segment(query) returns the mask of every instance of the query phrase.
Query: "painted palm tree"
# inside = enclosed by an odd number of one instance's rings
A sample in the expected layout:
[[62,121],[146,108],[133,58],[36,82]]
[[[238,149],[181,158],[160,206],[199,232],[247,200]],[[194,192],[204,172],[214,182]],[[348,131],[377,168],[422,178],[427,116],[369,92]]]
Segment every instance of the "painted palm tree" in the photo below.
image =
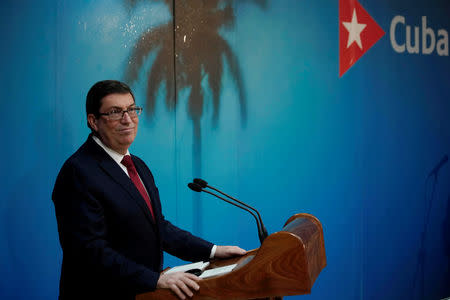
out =
[[[231,0],[163,0],[172,12],[172,19],[167,23],[155,28],[149,29],[138,39],[130,56],[125,78],[130,83],[135,82],[149,55],[154,52],[156,57],[148,73],[146,104],[146,111],[149,118],[154,114],[158,91],[165,83],[165,106],[170,111],[175,111],[177,104],[178,93],[189,88],[188,109],[188,115],[193,125],[193,174],[196,178],[201,176],[201,119],[203,115],[204,100],[212,100],[212,124],[216,127],[219,116],[221,85],[224,69],[224,62],[228,65],[229,72],[234,80],[239,97],[241,124],[245,126],[247,114],[245,89],[237,57],[226,40],[218,32],[225,27],[231,27],[236,23]],[[194,195],[194,214],[198,213],[201,209],[198,194]],[[194,215],[194,229],[198,234],[201,227],[199,223],[201,219],[198,215]],[[265,9],[267,0],[240,0],[254,3]],[[204,89],[209,89],[212,93],[210,99],[205,99]],[[127,0],[127,4],[132,7],[140,0]],[[208,87],[201,83],[207,78]]]

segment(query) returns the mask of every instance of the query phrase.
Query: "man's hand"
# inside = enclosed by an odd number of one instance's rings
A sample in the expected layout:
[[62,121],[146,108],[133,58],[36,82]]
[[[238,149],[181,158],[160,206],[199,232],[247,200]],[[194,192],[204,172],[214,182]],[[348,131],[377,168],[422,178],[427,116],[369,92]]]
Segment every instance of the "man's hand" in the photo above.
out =
[[159,279],[157,283],[157,288],[164,288],[169,289],[176,294],[179,298],[185,300],[186,296],[190,297],[194,296],[192,290],[197,291],[201,287],[196,283],[202,279],[192,274],[188,273],[180,272],[175,273],[165,274],[161,274]]
[[247,253],[246,250],[239,248],[241,247],[233,246],[217,246],[214,258],[228,258],[232,257],[245,255]]

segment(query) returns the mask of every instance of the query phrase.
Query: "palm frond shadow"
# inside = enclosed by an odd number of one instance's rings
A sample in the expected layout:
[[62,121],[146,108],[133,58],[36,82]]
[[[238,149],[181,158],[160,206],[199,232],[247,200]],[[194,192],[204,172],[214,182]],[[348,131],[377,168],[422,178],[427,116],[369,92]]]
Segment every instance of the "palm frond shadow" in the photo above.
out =
[[[148,117],[153,117],[160,87],[165,83],[166,90],[165,97],[165,105],[167,110],[171,112],[176,109],[179,92],[189,89],[187,112],[193,127],[193,151],[192,155],[194,176],[201,176],[201,122],[204,112],[204,101],[212,101],[212,126],[216,127],[219,119],[222,84],[226,64],[237,91],[240,111],[241,126],[245,127],[247,120],[247,102],[245,86],[238,58],[227,41],[218,32],[223,28],[232,28],[235,23],[235,17],[233,9],[234,0],[163,0],[170,10],[174,12],[176,29],[173,25],[173,19],[167,23],[156,28],[149,30],[140,36],[130,55],[125,74],[125,81],[131,84],[137,82],[139,74],[150,54],[156,52],[156,57],[148,72],[146,100],[146,113]],[[240,4],[245,2],[256,4],[264,10],[267,6],[267,0],[240,0]],[[201,218],[195,212],[194,219],[194,229],[198,234],[201,227],[199,222]],[[206,77],[211,96],[206,98],[202,81]],[[125,0],[125,3],[130,9],[143,0]],[[194,212],[200,211],[198,196],[194,202]]]

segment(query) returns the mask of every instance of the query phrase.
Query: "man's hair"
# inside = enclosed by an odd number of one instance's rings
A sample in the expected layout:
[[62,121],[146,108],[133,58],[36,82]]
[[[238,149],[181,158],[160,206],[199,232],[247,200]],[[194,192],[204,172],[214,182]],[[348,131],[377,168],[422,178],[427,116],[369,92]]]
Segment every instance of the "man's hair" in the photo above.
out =
[[[100,111],[99,111],[102,104],[102,99],[107,96],[111,94],[131,94],[135,101],[134,95],[129,86],[122,82],[114,80],[104,80],[96,83],[91,87],[86,97],[86,116],[90,114],[94,114],[98,119]],[[88,121],[88,127],[92,129]]]

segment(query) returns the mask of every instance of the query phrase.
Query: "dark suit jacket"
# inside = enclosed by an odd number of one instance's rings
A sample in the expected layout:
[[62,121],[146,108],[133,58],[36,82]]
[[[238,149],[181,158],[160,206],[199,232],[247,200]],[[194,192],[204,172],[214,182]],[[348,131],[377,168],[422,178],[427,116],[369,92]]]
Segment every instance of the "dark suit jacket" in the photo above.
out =
[[166,220],[162,214],[159,196],[152,174],[143,161],[135,156],[131,157],[151,199],[156,221],[154,222],[144,200],[130,179],[110,156],[90,137],[65,163],[57,177],[52,196],[55,207],[60,241],[63,251],[63,258],[60,283],[60,299],[133,299],[136,294],[155,289],[163,261],[163,251],[189,261],[207,260],[213,245],[178,228]]

